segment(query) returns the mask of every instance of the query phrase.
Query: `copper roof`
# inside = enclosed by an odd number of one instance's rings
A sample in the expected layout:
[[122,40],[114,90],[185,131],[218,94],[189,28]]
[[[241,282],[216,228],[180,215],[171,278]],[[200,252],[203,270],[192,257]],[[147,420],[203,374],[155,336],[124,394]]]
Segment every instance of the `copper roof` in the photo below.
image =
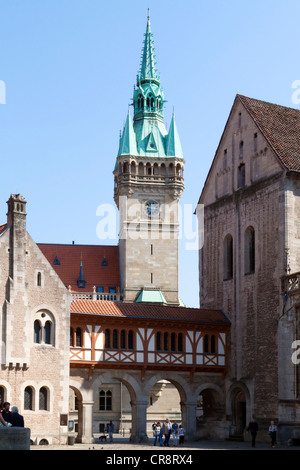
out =
[[221,310],[194,308],[169,306],[155,305],[146,305],[142,304],[118,302],[77,299],[72,302],[70,309],[71,313],[78,313],[98,315],[109,316],[142,318],[155,319],[164,319],[199,322],[212,323],[230,324],[229,320]]
[[[56,244],[38,244],[38,246],[53,268],[66,286],[71,286],[72,291],[85,292],[92,292],[94,286],[104,287],[104,292],[108,292],[109,287],[116,287],[116,292],[120,291],[120,280],[119,257],[118,246],[81,245],[71,244],[72,245]],[[83,267],[83,273],[86,284],[86,288],[77,288],[77,281],[79,277],[81,260]],[[59,264],[53,264],[57,256]]]

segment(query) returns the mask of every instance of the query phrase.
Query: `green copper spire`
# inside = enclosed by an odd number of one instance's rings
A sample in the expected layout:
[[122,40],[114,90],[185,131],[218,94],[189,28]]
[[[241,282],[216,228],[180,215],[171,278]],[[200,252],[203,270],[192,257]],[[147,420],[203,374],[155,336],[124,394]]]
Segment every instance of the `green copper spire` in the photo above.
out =
[[133,123],[132,122],[129,113],[120,139],[118,156],[125,155],[154,157],[157,158],[166,158],[166,157],[183,159],[183,156],[174,115],[173,116],[168,134],[163,120],[164,94],[161,85],[159,75],[157,71],[154,52],[153,37],[151,29],[149,9],[148,11],[147,23],[145,37],[143,45],[141,65],[134,88],[132,105],[134,110]]
[[152,81],[153,80],[159,82],[159,78],[156,69],[154,50],[153,43],[153,37],[151,31],[150,16],[150,12],[148,8],[147,26],[146,30],[143,50],[141,68],[140,72],[139,81],[148,80]]

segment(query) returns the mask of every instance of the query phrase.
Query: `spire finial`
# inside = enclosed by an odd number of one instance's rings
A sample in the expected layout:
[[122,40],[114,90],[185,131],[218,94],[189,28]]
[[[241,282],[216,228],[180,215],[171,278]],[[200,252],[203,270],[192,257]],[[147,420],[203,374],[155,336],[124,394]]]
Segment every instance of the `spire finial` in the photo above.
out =
[[150,27],[150,8],[148,8],[147,23]]

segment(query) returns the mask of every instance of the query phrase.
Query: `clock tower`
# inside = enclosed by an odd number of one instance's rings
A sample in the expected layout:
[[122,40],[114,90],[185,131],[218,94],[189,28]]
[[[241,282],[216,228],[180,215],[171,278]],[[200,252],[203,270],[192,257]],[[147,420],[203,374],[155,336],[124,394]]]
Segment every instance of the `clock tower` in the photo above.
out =
[[141,67],[134,87],[133,100],[133,122],[129,111],[120,139],[119,149],[114,172],[114,199],[119,210],[119,241],[122,290],[123,300],[129,302],[141,302],[179,305],[178,282],[179,199],[184,188],[183,172],[184,168],[184,161],[174,113],[168,131],[163,122],[164,95],[156,67],[149,12],[142,54]]

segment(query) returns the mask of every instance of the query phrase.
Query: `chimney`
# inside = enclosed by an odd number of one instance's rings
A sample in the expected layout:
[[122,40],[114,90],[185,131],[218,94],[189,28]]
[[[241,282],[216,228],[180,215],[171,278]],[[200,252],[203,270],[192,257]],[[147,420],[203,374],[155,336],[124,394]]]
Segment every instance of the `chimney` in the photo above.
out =
[[23,278],[25,272],[24,267],[26,252],[26,204],[27,202],[23,196],[19,194],[12,194],[7,202],[8,206],[7,219],[7,223],[10,230],[10,275],[13,279],[18,275]]

